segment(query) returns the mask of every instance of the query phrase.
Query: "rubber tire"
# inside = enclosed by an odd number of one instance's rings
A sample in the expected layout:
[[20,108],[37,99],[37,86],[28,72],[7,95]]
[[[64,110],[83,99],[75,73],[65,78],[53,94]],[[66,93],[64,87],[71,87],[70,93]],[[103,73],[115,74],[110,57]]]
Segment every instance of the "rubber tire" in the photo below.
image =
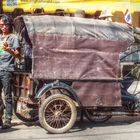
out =
[[104,118],[100,118],[100,116],[99,117],[98,115],[99,119],[93,117],[97,117],[91,114],[90,115],[87,109],[86,108],[84,112],[86,117],[89,121],[96,123],[100,123],[105,122],[111,118],[112,116],[113,115],[109,115],[103,116],[105,117],[101,116],[102,117]]
[[[65,95],[61,94],[54,94],[45,99],[40,108],[39,109],[39,120],[42,127],[50,133],[58,134],[60,133],[64,133],[71,129],[76,121],[77,117],[77,112],[76,107],[72,100],[72,99]],[[54,102],[52,101],[63,101],[70,107],[71,115],[70,119],[66,125],[61,128],[54,128],[52,127],[46,122],[45,117],[45,113],[46,109],[50,103]]]

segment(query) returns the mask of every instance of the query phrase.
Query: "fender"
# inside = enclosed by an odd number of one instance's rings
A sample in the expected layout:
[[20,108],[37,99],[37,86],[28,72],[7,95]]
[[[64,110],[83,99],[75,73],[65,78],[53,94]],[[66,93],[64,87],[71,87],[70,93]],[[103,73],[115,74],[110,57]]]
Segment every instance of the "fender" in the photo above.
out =
[[55,81],[55,82],[44,84],[44,85],[37,93],[35,97],[35,98],[39,98],[45,94],[50,90],[53,89],[58,89],[56,88],[63,89],[64,89],[69,92],[79,105],[79,106],[83,106],[82,105],[76,93],[72,87],[64,83],[59,81]]

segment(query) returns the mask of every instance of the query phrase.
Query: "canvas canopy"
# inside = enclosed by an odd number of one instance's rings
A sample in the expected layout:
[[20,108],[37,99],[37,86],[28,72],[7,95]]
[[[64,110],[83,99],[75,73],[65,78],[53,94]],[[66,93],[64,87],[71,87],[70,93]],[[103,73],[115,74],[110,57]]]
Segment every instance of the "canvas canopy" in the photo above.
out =
[[23,16],[24,22],[26,26],[28,33],[30,39],[33,46],[33,58],[32,73],[34,78],[41,79],[55,79],[80,80],[111,79],[115,79],[120,77],[120,68],[119,53],[124,51],[134,43],[134,39],[133,34],[131,30],[127,25],[113,22],[109,22],[102,20],[89,19],[73,17],[47,16],[49,15],[40,15],[38,16]]

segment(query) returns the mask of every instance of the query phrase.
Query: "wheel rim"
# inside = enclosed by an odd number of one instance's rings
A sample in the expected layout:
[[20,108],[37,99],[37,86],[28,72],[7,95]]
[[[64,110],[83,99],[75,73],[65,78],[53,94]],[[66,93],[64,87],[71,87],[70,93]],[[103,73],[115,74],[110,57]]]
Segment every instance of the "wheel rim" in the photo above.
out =
[[68,124],[71,118],[72,113],[71,112],[71,108],[68,103],[64,100],[60,99],[62,100],[57,100],[59,99],[51,101],[46,107],[45,110],[45,119],[48,125],[52,127],[53,128],[62,128]]

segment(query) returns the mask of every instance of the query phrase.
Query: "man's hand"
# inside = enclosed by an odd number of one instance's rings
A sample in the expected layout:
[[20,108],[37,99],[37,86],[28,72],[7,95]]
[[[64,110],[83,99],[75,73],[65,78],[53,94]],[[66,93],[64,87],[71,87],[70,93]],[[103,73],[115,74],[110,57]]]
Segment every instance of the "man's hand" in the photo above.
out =
[[11,48],[6,41],[4,44],[3,42],[3,50],[7,51],[8,52],[12,55],[17,58],[20,58],[20,53],[19,49],[14,50],[12,49]]

